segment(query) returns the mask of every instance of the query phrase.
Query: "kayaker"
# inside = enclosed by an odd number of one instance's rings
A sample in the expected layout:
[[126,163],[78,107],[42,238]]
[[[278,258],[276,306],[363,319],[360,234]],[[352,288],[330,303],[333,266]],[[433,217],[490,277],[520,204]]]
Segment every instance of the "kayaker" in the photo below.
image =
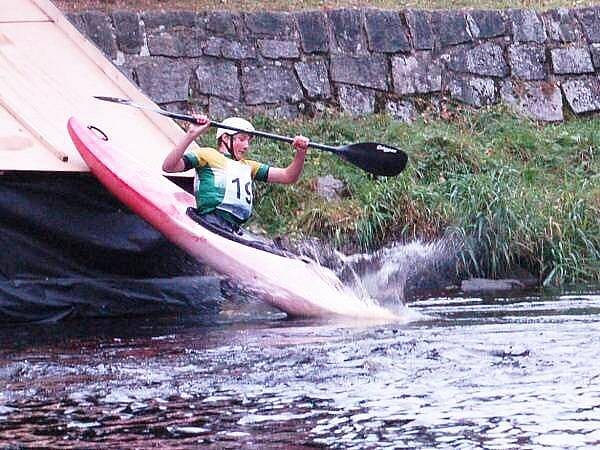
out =
[[[183,138],[166,157],[163,163],[163,170],[170,173],[181,172],[194,168],[196,172],[194,183],[194,189],[197,205],[197,210],[191,212],[200,223],[212,229],[216,227],[220,231],[240,236],[246,233],[241,227],[251,216],[253,205],[253,180],[272,183],[287,184],[295,183],[300,177],[303,170],[309,140],[302,136],[296,136],[292,144],[296,151],[294,158],[286,168],[273,167],[246,158],[253,138],[252,134],[232,131],[224,128],[218,128],[216,134],[218,148],[203,147],[193,151],[186,151],[189,145],[202,135],[206,133],[210,126],[210,119],[205,115],[194,115],[199,124],[192,124]],[[248,131],[254,131],[253,125],[247,120],[237,117],[231,117],[224,120],[222,124]]]

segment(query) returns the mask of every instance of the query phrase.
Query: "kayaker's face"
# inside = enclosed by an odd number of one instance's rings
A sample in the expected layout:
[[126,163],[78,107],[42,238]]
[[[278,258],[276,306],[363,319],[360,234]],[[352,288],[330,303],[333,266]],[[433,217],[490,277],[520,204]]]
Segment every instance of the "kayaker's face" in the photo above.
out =
[[239,160],[244,159],[245,154],[248,152],[252,139],[251,135],[244,133],[236,133],[233,138],[233,151],[236,159]]

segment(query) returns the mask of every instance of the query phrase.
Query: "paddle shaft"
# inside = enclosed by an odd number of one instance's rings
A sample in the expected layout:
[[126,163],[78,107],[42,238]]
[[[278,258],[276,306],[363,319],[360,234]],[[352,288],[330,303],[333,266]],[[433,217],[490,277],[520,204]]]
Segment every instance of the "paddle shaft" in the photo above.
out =
[[[407,154],[398,148],[373,142],[357,143],[338,147],[310,142],[307,146],[336,154],[346,161],[374,175],[385,176],[395,176],[404,170],[408,159]],[[174,119],[199,124],[194,116],[172,112],[163,109],[137,104],[125,99],[96,96],[100,100],[112,102],[154,112]],[[225,129],[293,144],[294,138],[256,130],[249,131],[210,120],[208,125]]]
[[[222,123],[210,120],[210,125],[216,127],[244,133],[288,143],[292,143],[294,139],[290,137],[256,130],[253,131],[249,131],[226,125]],[[188,122],[198,124],[197,120],[193,116],[179,113],[176,113],[161,109],[152,108],[130,102],[130,106],[131,106],[156,112],[171,118]],[[335,153],[340,153],[338,147],[330,146],[328,145],[309,142],[309,147],[310,147]]]

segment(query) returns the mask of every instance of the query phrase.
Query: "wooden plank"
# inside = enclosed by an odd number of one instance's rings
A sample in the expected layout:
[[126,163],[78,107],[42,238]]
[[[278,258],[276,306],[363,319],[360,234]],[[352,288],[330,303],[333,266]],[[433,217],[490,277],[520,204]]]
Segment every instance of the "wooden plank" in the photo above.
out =
[[[155,105],[70,24],[52,4],[44,0],[18,0],[35,6],[52,20],[45,22],[22,22],[0,23],[0,104],[5,112],[0,117],[3,122],[13,122],[10,126],[0,126],[0,130],[20,128],[26,130],[28,139],[33,139],[38,145],[24,146],[19,150],[9,150],[22,144],[26,141],[17,139],[12,131],[0,135],[0,156],[6,154],[10,160],[0,157],[0,170],[39,170],[31,165],[33,161],[48,161],[48,154],[56,159],[46,170],[88,170],[67,134],[66,125],[69,117],[74,116],[105,131],[115,146],[128,150],[139,162],[155,171],[159,171],[165,155],[184,133],[172,120],[162,116],[95,100],[93,95],[105,95],[130,98],[140,103]],[[40,147],[46,148],[44,156],[40,156]],[[8,148],[2,149],[2,142]]]
[[[40,10],[42,10],[72,41],[76,45],[81,49],[83,53],[95,63],[104,74],[116,84],[121,91],[124,97],[128,98],[138,103],[156,106],[143,92],[122,74],[104,55],[97,47],[83,36],[66,18],[59,9],[48,0],[32,0]],[[171,120],[159,115],[148,112],[142,112],[176,143],[180,138],[180,128]]]
[[27,0],[0,0],[0,23],[7,22],[20,22],[43,21],[49,21],[50,19],[46,13],[35,4]]

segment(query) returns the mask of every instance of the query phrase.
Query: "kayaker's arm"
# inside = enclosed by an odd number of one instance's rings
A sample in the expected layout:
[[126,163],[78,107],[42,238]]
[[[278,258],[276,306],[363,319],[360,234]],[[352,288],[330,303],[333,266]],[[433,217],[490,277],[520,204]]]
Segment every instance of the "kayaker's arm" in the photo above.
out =
[[197,115],[193,116],[198,120],[198,125],[190,125],[187,132],[179,143],[178,142],[165,159],[162,167],[163,171],[170,173],[177,172],[181,172],[185,170],[185,164],[182,157],[189,145],[199,136],[205,133],[210,126],[210,121],[205,115]]
[[271,183],[286,184],[291,184],[296,182],[300,177],[302,173],[309,141],[306,137],[300,136],[296,136],[292,144],[296,150],[296,153],[294,158],[290,165],[285,168],[270,167],[267,181]]

